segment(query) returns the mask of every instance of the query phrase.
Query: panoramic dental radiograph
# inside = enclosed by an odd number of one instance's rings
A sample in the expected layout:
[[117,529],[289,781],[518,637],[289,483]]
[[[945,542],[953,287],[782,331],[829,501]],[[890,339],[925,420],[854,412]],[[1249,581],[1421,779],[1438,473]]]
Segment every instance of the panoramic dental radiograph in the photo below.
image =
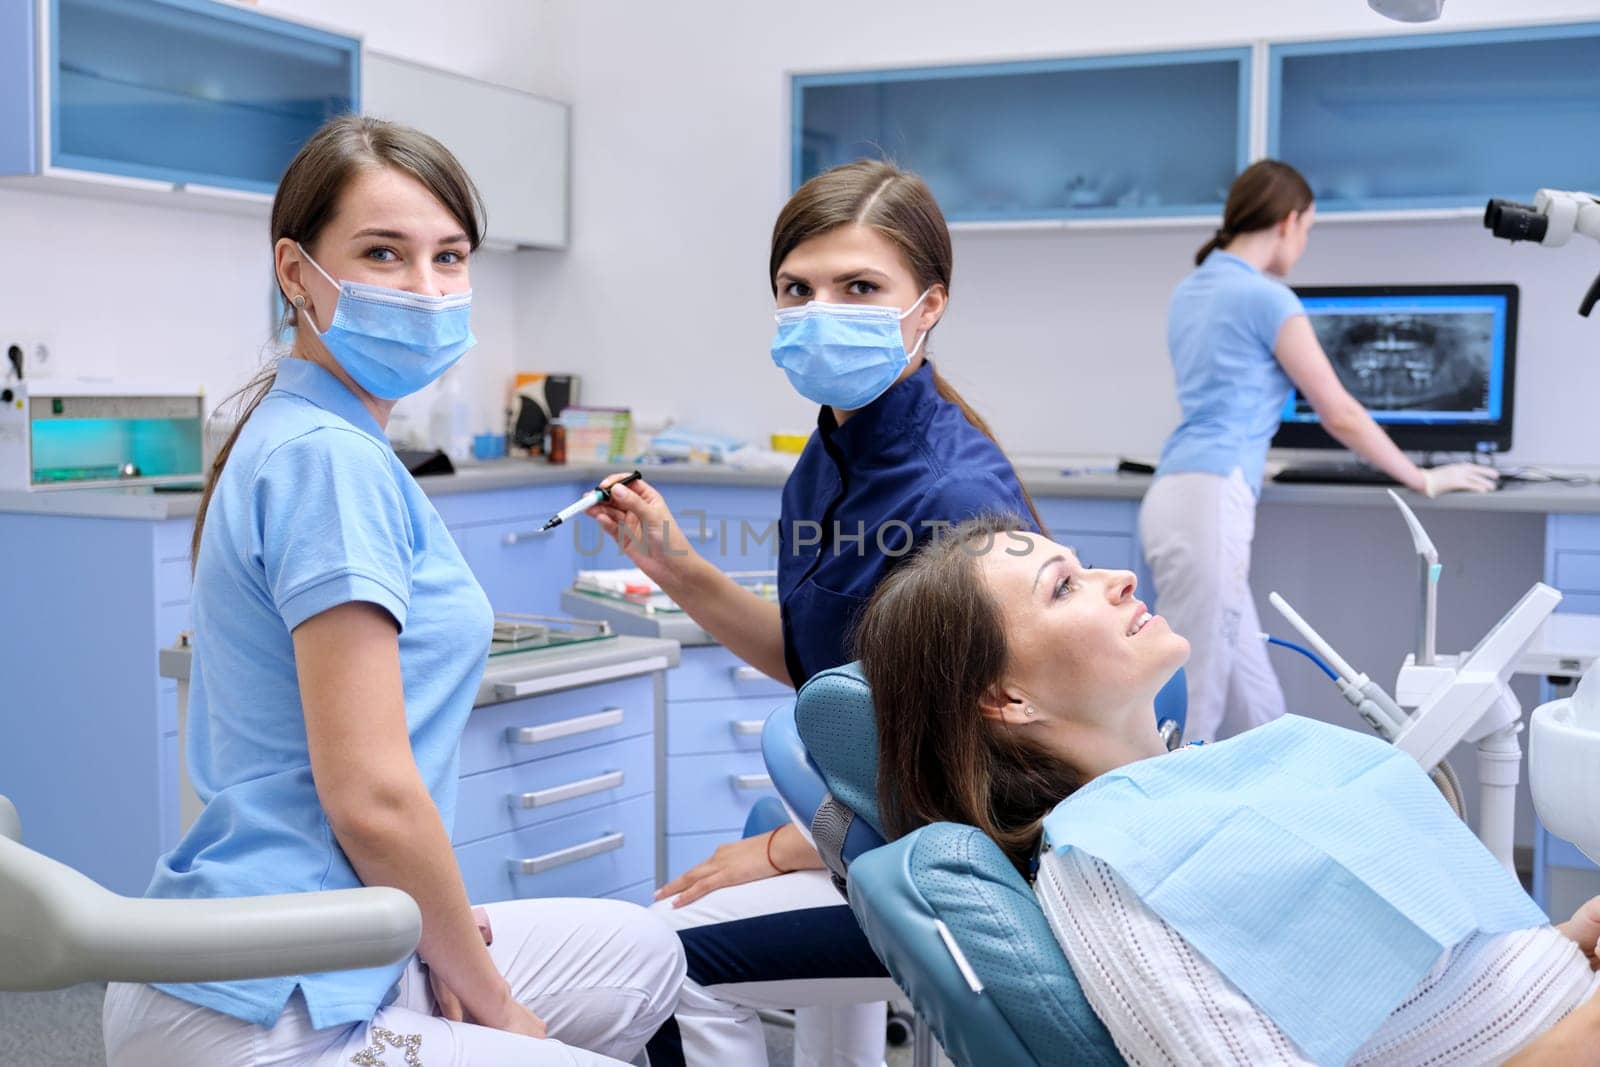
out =
[[1426,410],[1430,411],[1475,410],[1484,407],[1495,320],[1490,314],[1449,314],[1313,315],[1313,326],[1342,383],[1366,408],[1376,411]]

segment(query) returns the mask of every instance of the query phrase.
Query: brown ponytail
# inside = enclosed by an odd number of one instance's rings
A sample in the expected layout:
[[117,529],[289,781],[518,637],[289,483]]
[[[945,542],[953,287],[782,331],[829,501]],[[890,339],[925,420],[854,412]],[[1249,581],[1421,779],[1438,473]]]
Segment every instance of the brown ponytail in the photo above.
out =
[[[786,258],[802,243],[841,226],[860,225],[873,229],[896,245],[906,259],[921,290],[937,285],[949,292],[953,266],[953,251],[948,226],[934,196],[920,177],[880,160],[860,160],[830,169],[805,182],[786,203],[774,224],[769,261],[769,280],[776,295],[778,271]],[[935,369],[934,380],[939,396],[958,407],[971,425],[999,447],[999,442],[987,424]],[[1018,485],[1038,531],[1046,532],[1030,494],[1017,478]]]
[[[436,139],[410,127],[360,115],[345,115],[329,120],[312,136],[292,160],[279,183],[272,209],[270,226],[273,246],[286,237],[310,248],[337,210],[339,199],[354,177],[366,169],[393,168],[416,179],[445,206],[462,228],[473,251],[480,245],[483,233],[481,200],[469,176],[452,154]],[[196,565],[206,516],[218,479],[245,424],[275,383],[276,364],[257,374],[250,383],[219,406],[219,410],[244,397],[237,422],[212,461],[198,509],[191,544],[191,570]],[[288,308],[277,332],[297,324],[293,309]]]
[[1212,252],[1225,247],[1237,236],[1272,228],[1292,213],[1303,212],[1312,207],[1314,196],[1308,182],[1295,168],[1279,160],[1263,159],[1249,165],[1232,183],[1225,206],[1222,224],[1196,254],[1195,264],[1200,266]]

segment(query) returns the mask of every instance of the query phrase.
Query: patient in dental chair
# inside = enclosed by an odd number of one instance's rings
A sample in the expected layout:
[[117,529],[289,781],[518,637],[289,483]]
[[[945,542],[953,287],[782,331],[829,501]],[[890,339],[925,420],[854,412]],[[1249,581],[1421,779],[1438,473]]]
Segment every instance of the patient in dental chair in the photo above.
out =
[[1087,568],[1067,549],[999,518],[966,522],[927,546],[879,585],[855,637],[877,716],[880,808],[892,836],[940,820],[984,829],[1028,877],[1087,998],[1128,1062],[1138,1064],[1600,1064],[1600,998],[1595,998],[1600,897],[1554,927],[1450,810],[1415,762],[1369,734],[1291,716],[1224,742],[1167,752],[1155,729],[1153,697],[1187,658],[1188,644],[1137,599],[1133,574]]

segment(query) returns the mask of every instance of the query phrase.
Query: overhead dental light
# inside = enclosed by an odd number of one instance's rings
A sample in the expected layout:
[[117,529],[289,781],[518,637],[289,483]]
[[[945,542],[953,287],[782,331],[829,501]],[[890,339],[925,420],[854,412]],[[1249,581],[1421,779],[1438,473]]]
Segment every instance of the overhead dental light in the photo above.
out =
[[1377,13],[1393,20],[1405,22],[1425,22],[1440,19],[1444,0],[1368,0],[1369,7]]

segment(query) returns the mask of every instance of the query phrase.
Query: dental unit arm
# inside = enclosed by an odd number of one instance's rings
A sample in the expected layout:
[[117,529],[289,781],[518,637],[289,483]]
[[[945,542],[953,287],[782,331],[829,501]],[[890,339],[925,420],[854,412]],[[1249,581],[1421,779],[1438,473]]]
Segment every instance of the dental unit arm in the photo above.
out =
[[1417,649],[1407,657],[1399,672],[1394,698],[1350,665],[1275,592],[1268,599],[1337,672],[1340,691],[1375,730],[1413,758],[1440,783],[1447,795],[1454,790],[1459,811],[1459,788],[1444,759],[1457,744],[1471,742],[1477,744],[1481,799],[1478,836],[1508,870],[1513,870],[1512,855],[1516,789],[1520,774],[1521,707],[1508,685],[1522,655],[1561,599],[1559,591],[1537,582],[1473,649],[1459,655],[1439,656],[1434,648],[1438,581],[1441,572],[1436,547],[1403,499],[1390,492],[1413,538],[1421,576]]
[[[1575,233],[1600,241],[1600,198],[1585,192],[1539,189],[1531,206],[1501,199],[1491,199],[1485,208],[1484,224],[1495,236],[1512,241],[1533,241],[1549,247],[1563,246]],[[1579,314],[1587,317],[1600,299],[1600,276],[1596,276],[1580,305]]]

